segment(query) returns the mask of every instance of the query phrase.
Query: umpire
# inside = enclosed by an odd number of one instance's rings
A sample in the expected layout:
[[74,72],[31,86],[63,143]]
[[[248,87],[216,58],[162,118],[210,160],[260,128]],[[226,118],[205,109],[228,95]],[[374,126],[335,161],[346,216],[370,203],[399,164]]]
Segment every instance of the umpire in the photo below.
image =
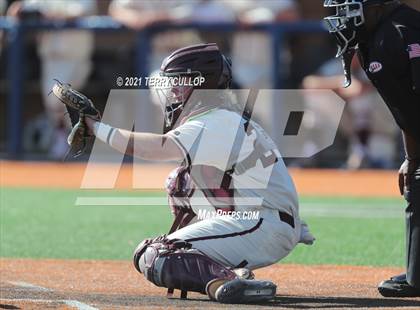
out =
[[396,0],[325,0],[324,7],[335,9],[336,14],[325,18],[330,31],[336,38],[339,48],[337,56],[341,56],[343,60],[343,65],[346,78],[345,87],[349,86],[351,82],[350,64],[356,52],[367,75],[382,97],[402,131],[405,149],[405,160],[399,171],[399,187],[407,202],[406,215],[406,235],[407,269],[406,274],[397,275],[388,280],[381,282],[378,287],[379,293],[386,297],[420,297],[420,291],[420,13]]

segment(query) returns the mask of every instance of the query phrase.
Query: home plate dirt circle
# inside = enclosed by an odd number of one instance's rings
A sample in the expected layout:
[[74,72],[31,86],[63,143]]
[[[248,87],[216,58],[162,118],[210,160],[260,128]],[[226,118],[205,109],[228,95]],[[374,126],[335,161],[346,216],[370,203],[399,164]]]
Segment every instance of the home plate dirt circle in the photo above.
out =
[[[166,299],[166,289],[157,287],[144,280],[143,276],[137,273],[129,261],[63,260],[0,259],[0,309],[80,309],[84,310],[101,309],[112,309],[177,308],[186,307],[194,309],[211,308],[239,308],[236,306],[219,304],[208,300],[207,296],[190,293],[187,300]],[[278,286],[278,295],[272,302],[259,305],[241,305],[241,308],[268,308],[285,309],[298,308],[302,309],[311,308],[345,309],[352,308],[387,308],[420,309],[420,299],[384,299],[377,293],[376,286],[379,281],[400,272],[400,268],[387,268],[344,266],[311,266],[278,264],[256,271],[257,279],[272,279]],[[178,292],[173,296],[178,296]]]

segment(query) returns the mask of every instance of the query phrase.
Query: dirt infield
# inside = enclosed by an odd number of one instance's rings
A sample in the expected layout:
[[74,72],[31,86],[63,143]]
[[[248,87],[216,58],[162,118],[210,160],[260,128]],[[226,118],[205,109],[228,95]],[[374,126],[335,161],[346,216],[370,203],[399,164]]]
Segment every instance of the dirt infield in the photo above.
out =
[[[130,262],[122,261],[38,260],[18,259],[0,259],[1,280],[0,285],[0,309],[44,309],[48,308],[77,309],[115,309],[128,308],[132,309],[149,308],[221,308],[226,306],[208,301],[206,295],[190,294],[187,301],[165,298],[165,289],[159,288],[144,280],[142,276],[135,271]],[[420,308],[420,299],[387,299],[380,297],[376,290],[376,284],[383,279],[402,270],[395,268],[356,267],[340,266],[318,266],[276,265],[256,271],[257,278],[262,279],[266,278],[271,279],[278,285],[278,295],[273,302],[258,306],[258,308],[322,308],[337,309],[360,308]],[[256,305],[245,305],[240,308],[256,308]]]
[[[300,195],[356,196],[369,196],[394,197],[399,196],[397,185],[397,173],[393,171],[357,171],[302,169],[291,169],[290,171]],[[72,163],[45,163],[0,161],[0,186],[60,188],[80,188],[86,168],[86,164]],[[168,173],[175,166],[171,165],[140,165],[141,176],[136,179],[136,188],[161,188]],[[131,189],[133,182],[133,173],[131,165],[122,165],[115,188],[126,189]],[[104,164],[98,166],[95,175],[98,179],[104,178],[112,171],[112,166]]]

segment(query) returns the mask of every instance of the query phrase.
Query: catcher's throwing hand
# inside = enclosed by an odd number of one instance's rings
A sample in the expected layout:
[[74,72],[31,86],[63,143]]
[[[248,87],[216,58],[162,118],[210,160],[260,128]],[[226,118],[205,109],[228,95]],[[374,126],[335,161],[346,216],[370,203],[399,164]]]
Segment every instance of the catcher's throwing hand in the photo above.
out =
[[86,118],[89,118],[96,121],[100,121],[101,116],[99,111],[96,109],[91,100],[81,93],[75,90],[68,84],[64,84],[57,80],[52,89],[52,93],[65,105],[71,121],[72,126],[72,130],[68,137],[67,141],[70,146],[70,150],[74,155],[76,157],[84,153],[86,145],[86,139],[91,136],[90,132],[85,122]]

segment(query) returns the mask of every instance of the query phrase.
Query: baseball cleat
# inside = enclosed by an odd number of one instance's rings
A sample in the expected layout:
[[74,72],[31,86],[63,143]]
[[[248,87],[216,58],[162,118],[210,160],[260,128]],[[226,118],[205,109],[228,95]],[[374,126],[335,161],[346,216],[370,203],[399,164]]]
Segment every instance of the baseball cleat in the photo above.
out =
[[[211,300],[216,301],[215,294],[217,289],[222,285],[228,281],[230,281],[226,279],[216,279],[209,281],[206,286],[206,292],[207,294]],[[235,268],[237,269],[233,269],[233,271],[236,275],[237,277],[242,279],[253,280],[255,277],[254,273],[249,269],[247,268]]]
[[254,274],[250,269],[246,268],[235,268],[237,269],[233,269],[233,271],[239,278],[244,279],[250,280],[255,279],[255,275]]
[[215,297],[217,289],[229,280],[225,279],[214,279],[210,281],[207,284],[205,289],[207,294],[211,300],[216,301],[216,297]]
[[392,279],[382,281],[378,286],[378,290],[381,295],[385,297],[420,297],[420,289],[414,287],[408,284],[406,278],[406,274],[401,274],[390,278]]
[[238,303],[248,303],[265,302],[270,300],[274,298],[276,294],[276,285],[269,281],[248,280],[237,278],[238,279],[231,280],[221,284],[215,291],[214,297],[216,301],[223,303],[235,304]]

